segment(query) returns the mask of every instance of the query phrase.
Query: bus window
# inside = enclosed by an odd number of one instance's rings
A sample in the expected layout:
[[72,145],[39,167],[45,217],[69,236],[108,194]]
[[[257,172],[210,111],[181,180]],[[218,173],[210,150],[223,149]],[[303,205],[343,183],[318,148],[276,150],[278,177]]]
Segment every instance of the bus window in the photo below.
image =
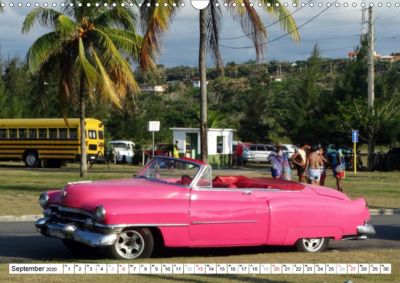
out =
[[19,129],[18,139],[26,139],[27,135],[27,129]]
[[39,131],[39,138],[42,139],[47,139],[47,129],[43,128],[40,128]]
[[104,139],[104,133],[101,129],[100,131],[99,129],[98,134],[99,139],[102,139],[100,140]]
[[59,131],[59,138],[62,139],[67,139],[67,129],[65,128],[60,128]]
[[97,138],[96,131],[94,130],[90,130],[88,131],[89,133],[89,139],[96,139]]
[[12,139],[16,139],[17,137],[17,129],[9,129],[9,138]]
[[28,138],[31,139],[36,139],[37,137],[37,129],[28,129]]
[[77,133],[77,129],[75,128],[70,128],[69,131],[69,139],[77,139],[78,137]]
[[50,128],[49,131],[49,138],[52,139],[57,139],[57,129],[53,128]]
[[0,139],[7,139],[8,138],[7,133],[7,129],[0,129]]

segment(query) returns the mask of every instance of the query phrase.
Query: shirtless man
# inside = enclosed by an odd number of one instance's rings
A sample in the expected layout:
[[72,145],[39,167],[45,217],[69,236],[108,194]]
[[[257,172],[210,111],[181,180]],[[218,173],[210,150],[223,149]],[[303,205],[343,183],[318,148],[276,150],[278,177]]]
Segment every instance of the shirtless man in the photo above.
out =
[[307,171],[309,179],[310,183],[314,185],[320,184],[319,183],[321,176],[321,168],[323,165],[323,160],[320,155],[318,147],[313,146],[315,147],[312,147],[311,152],[308,157],[308,164]]

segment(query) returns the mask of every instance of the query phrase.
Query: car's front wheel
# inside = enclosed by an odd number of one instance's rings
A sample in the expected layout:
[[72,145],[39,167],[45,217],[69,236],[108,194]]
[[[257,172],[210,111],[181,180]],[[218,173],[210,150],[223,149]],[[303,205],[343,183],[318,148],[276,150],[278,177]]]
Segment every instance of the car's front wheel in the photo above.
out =
[[321,252],[325,250],[328,246],[329,242],[329,238],[305,238],[303,239],[299,239],[296,244],[296,248],[300,251],[305,252]]
[[152,234],[150,230],[146,228],[128,228],[121,232],[115,244],[107,248],[110,256],[117,259],[126,259],[145,258],[150,257],[153,251],[154,247],[154,239]]

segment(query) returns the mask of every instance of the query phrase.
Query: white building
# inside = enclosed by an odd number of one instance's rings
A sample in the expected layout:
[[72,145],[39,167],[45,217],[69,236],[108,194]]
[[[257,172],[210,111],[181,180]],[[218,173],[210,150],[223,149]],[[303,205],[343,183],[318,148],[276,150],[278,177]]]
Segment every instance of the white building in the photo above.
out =
[[[200,154],[200,128],[170,128],[173,132],[173,142],[178,141],[178,147],[181,154],[185,154],[185,156],[195,158]],[[210,155],[229,154],[233,154],[232,150],[234,129],[217,129],[210,128],[208,131],[208,154]]]

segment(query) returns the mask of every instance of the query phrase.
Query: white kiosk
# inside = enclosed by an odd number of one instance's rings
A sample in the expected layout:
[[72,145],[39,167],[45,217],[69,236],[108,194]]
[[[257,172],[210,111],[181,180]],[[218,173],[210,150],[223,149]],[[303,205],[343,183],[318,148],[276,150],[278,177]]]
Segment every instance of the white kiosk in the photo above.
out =
[[[228,161],[220,162],[221,160],[230,159],[232,154],[233,139],[233,135],[236,130],[232,129],[221,129],[209,128],[208,131],[208,153],[209,157],[208,160],[210,163],[214,163],[220,165],[224,163],[229,163]],[[194,158],[198,158],[200,154],[200,128],[170,128],[173,132],[173,143],[178,140],[178,146],[180,154],[189,157]]]

